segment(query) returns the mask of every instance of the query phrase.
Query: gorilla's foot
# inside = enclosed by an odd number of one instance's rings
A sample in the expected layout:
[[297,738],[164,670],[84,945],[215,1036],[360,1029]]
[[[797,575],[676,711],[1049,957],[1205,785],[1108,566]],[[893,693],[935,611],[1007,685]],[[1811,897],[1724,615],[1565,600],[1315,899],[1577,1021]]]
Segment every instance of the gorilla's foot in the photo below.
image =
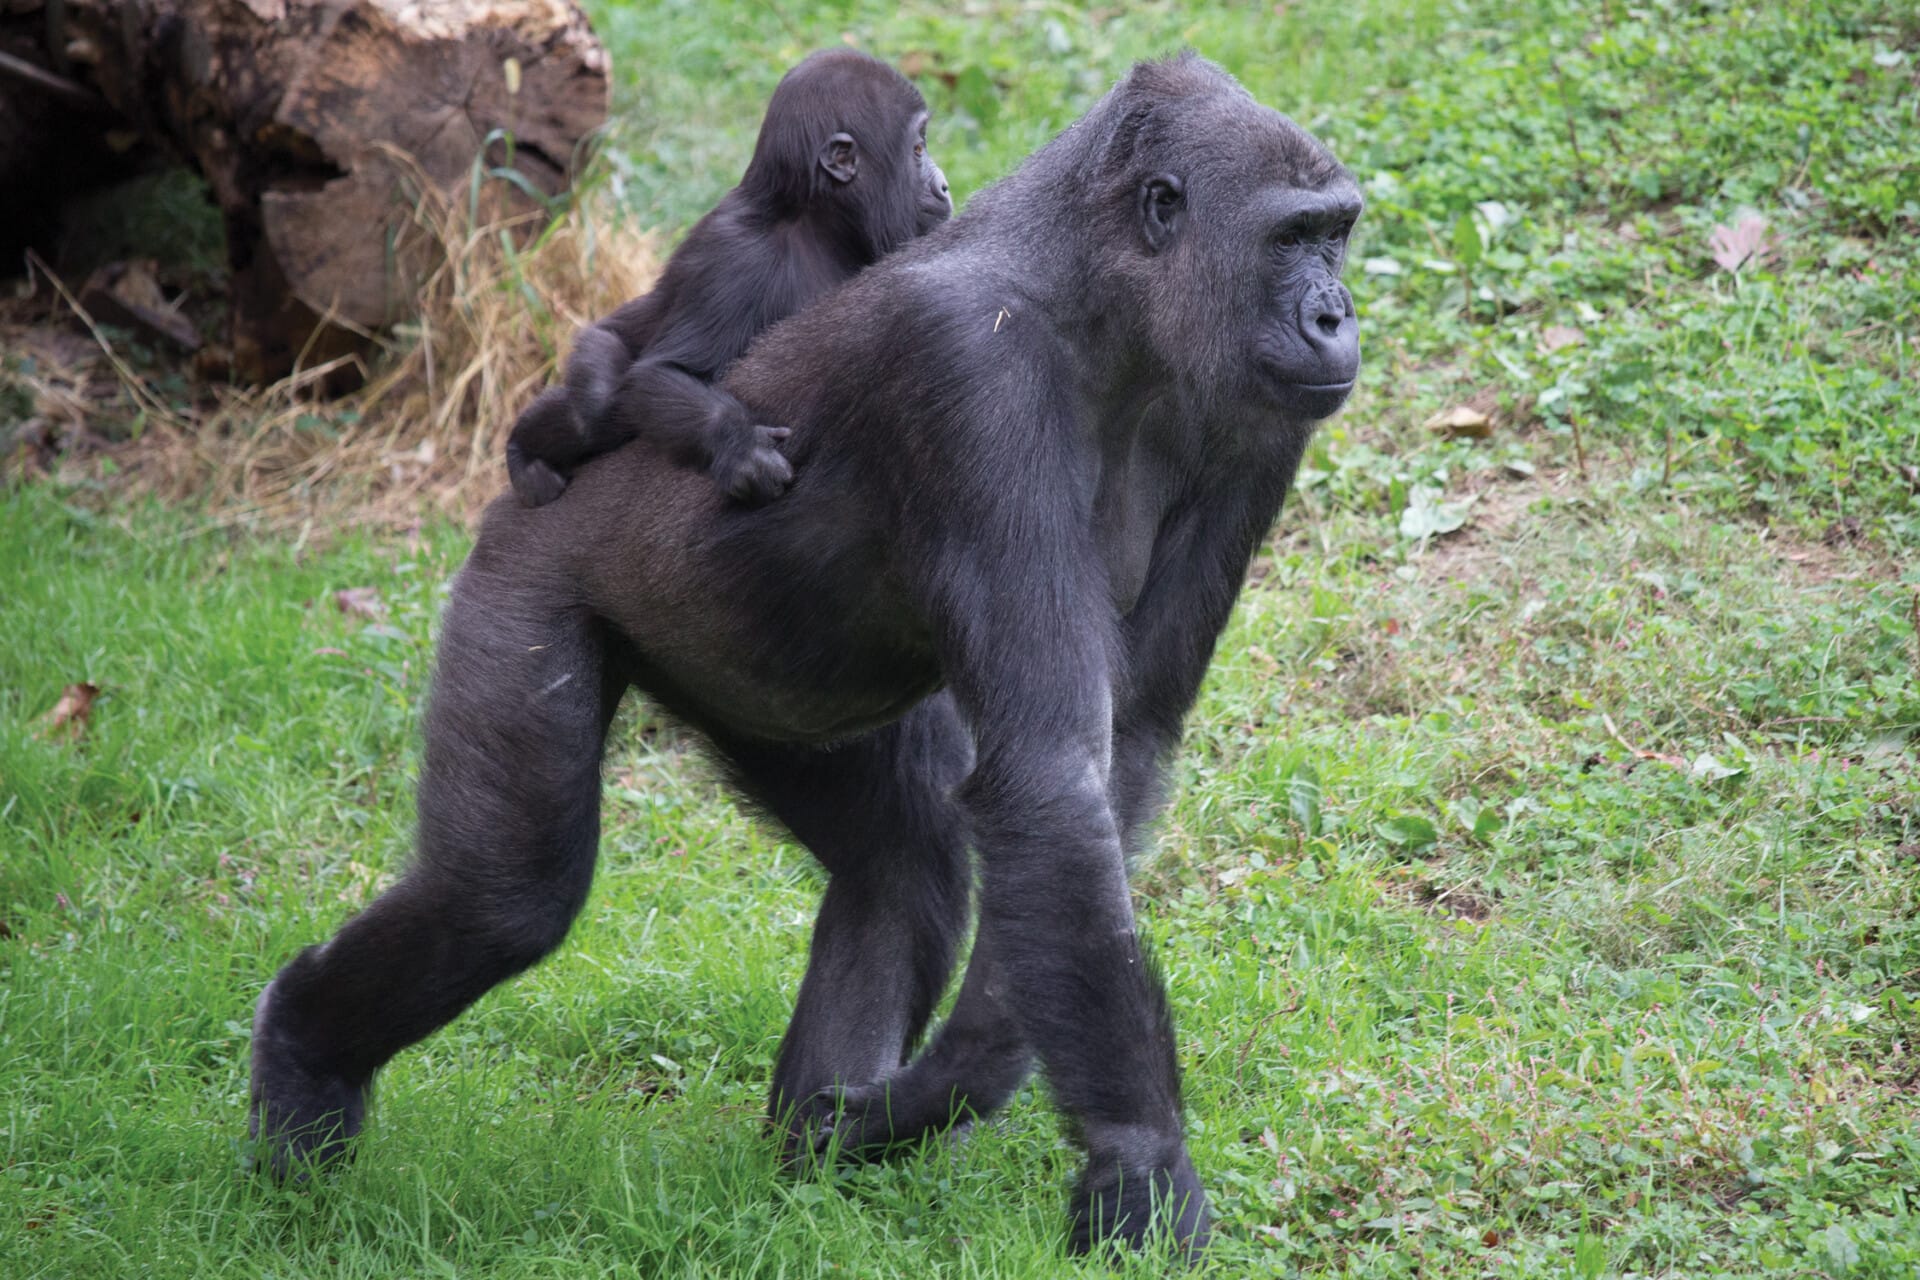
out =
[[1017,1038],[1007,1039],[960,1032],[949,1026],[932,1049],[883,1079],[861,1085],[824,1088],[804,1097],[789,1115],[776,1109],[775,1122],[783,1127],[783,1159],[790,1165],[823,1158],[831,1151],[852,1159],[874,1159],[933,1138],[966,1135],[975,1121],[989,1118],[1010,1100],[1031,1072],[1031,1054]]
[[265,1169],[277,1180],[304,1181],[311,1170],[335,1162],[348,1153],[350,1139],[360,1131],[365,1115],[366,1086],[315,1066],[275,1016],[273,985],[269,985],[257,1005],[252,1042],[249,1136],[261,1144]]
[[783,1162],[792,1168],[824,1162],[833,1156],[859,1163],[901,1153],[926,1140],[967,1131],[977,1114],[963,1104],[944,1104],[937,1108],[915,1105],[901,1087],[903,1080],[899,1077],[863,1085],[819,1090],[800,1104],[787,1122],[783,1139]]
[[775,446],[791,434],[787,427],[753,426],[751,430],[750,447],[718,453],[709,469],[714,483],[734,500],[748,506],[762,505],[784,494],[792,484],[794,476],[791,463]]
[[513,490],[526,507],[539,507],[555,500],[566,490],[568,478],[543,459],[530,459],[510,478]]
[[1191,1260],[1207,1245],[1211,1231],[1206,1196],[1184,1148],[1177,1146],[1173,1158],[1165,1163],[1134,1163],[1125,1152],[1110,1150],[1090,1156],[1088,1167],[1072,1197],[1070,1248],[1075,1255],[1085,1255],[1098,1248],[1115,1246],[1137,1251],[1163,1241],[1170,1242],[1177,1253]]
[[910,1143],[921,1135],[917,1132],[896,1134],[891,1120],[888,1089],[885,1081],[866,1085],[822,1089],[801,1102],[788,1119],[782,1145],[782,1160],[789,1168],[824,1162],[836,1155],[851,1160],[871,1159],[894,1147]]

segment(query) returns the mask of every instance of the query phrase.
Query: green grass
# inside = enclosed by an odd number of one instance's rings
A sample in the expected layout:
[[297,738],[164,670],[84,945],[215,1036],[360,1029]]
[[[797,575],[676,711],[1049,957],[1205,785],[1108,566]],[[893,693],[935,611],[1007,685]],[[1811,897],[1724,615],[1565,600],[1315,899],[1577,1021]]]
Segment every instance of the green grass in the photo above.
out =
[[[1353,272],[1369,361],[1362,392],[1323,434],[1229,632],[1178,763],[1174,803],[1135,881],[1180,1017],[1194,1151],[1222,1223],[1209,1275],[1912,1275],[1920,1254],[1920,652],[1920,403],[1913,394],[1920,293],[1920,21],[1901,3],[1659,4],[1294,3],[1278,7],[862,4],[597,7],[616,60],[621,117],[606,168],[640,218],[682,226],[738,177],[766,91],[801,52],[846,37],[896,60],[918,54],[937,154],[964,195],[1066,123],[1135,57],[1191,43],[1329,140],[1369,193]],[[757,1116],[820,883],[802,851],[737,813],[687,740],[631,711],[614,734],[600,878],[568,945],[386,1072],[358,1161],[320,1190],[282,1191],[239,1172],[250,1003],[275,967],[362,904],[403,864],[432,623],[465,534],[249,542],[200,517],[49,479],[0,497],[0,1274],[12,1276],[1056,1276],[1070,1154],[1037,1094],[967,1141],[815,1183],[780,1178]],[[1768,220],[1774,255],[1731,274],[1713,264],[1707,236],[1750,210]],[[40,736],[37,719],[77,679],[104,688],[80,743]],[[1490,438],[1444,441],[1422,423],[1467,399],[1492,413]],[[335,590],[377,587],[384,617],[341,612]]]

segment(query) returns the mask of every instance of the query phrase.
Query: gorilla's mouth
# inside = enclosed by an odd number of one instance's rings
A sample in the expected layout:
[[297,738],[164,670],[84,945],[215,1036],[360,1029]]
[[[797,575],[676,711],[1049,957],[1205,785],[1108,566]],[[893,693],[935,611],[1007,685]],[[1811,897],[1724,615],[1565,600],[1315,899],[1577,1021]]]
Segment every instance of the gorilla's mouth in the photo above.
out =
[[1343,406],[1354,386],[1353,379],[1342,382],[1315,384],[1294,384],[1281,390],[1281,399],[1288,411],[1305,420],[1316,421],[1332,416]]
[[1298,381],[1270,365],[1267,370],[1267,391],[1285,415],[1307,421],[1315,421],[1329,417],[1340,409],[1354,388],[1357,379],[1323,382],[1308,382]]

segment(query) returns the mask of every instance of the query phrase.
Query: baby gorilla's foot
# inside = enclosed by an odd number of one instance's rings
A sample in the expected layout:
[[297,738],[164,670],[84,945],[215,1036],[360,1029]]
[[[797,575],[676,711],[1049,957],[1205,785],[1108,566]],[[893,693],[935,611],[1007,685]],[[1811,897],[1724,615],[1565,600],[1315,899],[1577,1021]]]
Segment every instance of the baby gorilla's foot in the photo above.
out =
[[533,507],[544,505],[558,498],[567,487],[568,479],[547,463],[537,459],[529,459],[517,470],[510,470],[511,487],[524,506]]
[[744,447],[717,453],[710,470],[714,483],[732,499],[744,505],[759,506],[784,494],[792,484],[794,474],[790,463],[776,447],[790,435],[789,427],[753,426],[743,439]]

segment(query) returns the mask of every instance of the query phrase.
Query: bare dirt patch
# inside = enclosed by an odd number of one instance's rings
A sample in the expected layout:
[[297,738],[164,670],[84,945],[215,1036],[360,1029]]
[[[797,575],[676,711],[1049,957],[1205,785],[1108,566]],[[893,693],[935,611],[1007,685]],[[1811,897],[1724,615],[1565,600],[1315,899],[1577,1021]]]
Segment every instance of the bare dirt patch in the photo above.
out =
[[1780,580],[1800,585],[1820,585],[1829,583],[1890,581],[1898,577],[1899,565],[1890,553],[1865,531],[1858,520],[1847,519],[1831,522],[1816,541],[1775,527],[1764,530],[1766,545],[1778,564]]
[[1381,886],[1385,897],[1418,906],[1436,915],[1475,925],[1483,925],[1494,917],[1497,907],[1493,898],[1466,885],[1443,885],[1435,883],[1426,870],[1408,868],[1382,881]]
[[1571,491],[1579,482],[1570,470],[1538,473],[1530,477],[1515,477],[1501,468],[1492,468],[1471,474],[1462,490],[1449,494],[1450,499],[1472,498],[1470,519],[1458,532],[1434,540],[1416,562],[1422,579],[1430,584],[1479,577],[1495,566],[1525,532],[1525,518],[1543,498],[1555,498]]

